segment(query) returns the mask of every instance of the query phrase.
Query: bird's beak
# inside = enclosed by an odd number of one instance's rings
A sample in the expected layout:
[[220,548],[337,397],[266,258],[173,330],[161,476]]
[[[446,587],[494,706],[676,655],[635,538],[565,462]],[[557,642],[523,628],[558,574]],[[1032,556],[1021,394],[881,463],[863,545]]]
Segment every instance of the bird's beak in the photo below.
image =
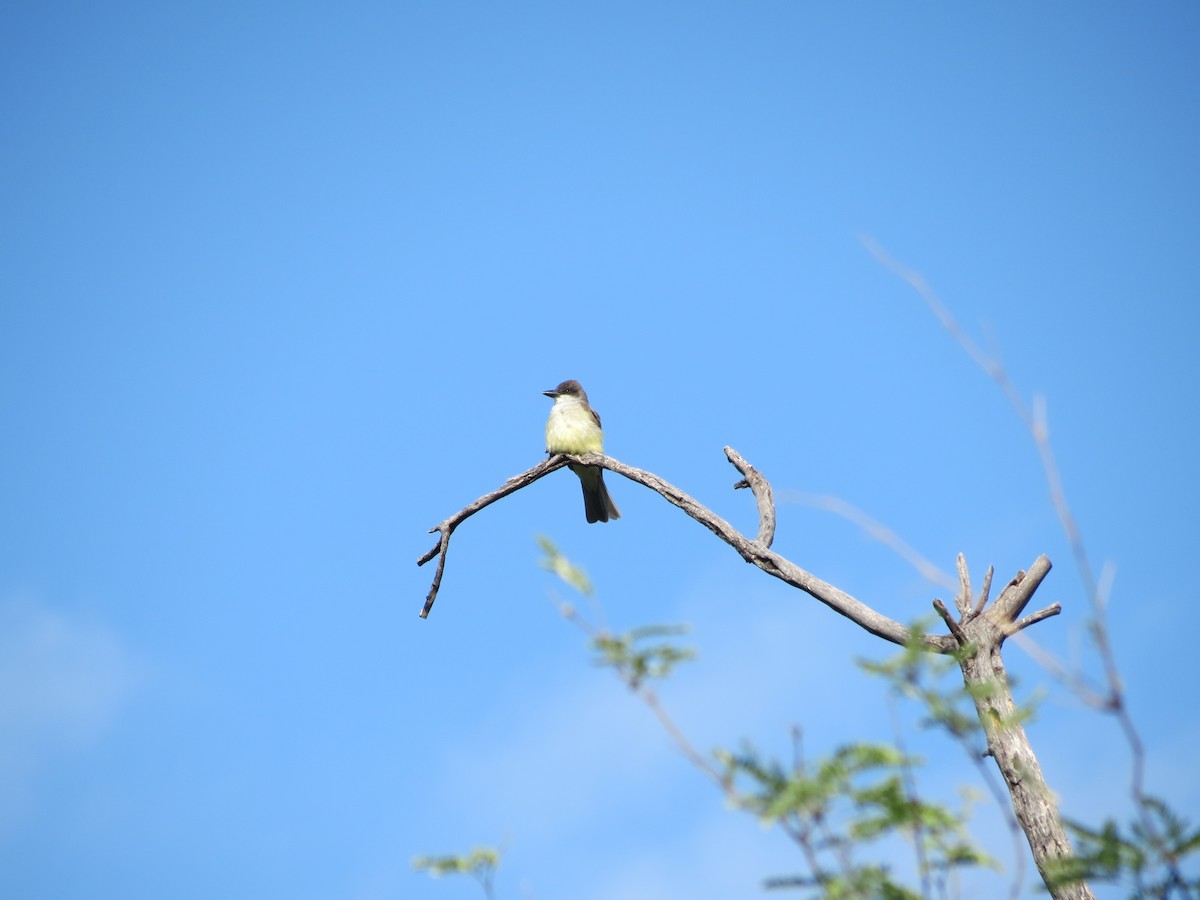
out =
[[544,396],[550,397],[552,399],[558,397],[558,392],[552,390],[542,392]]

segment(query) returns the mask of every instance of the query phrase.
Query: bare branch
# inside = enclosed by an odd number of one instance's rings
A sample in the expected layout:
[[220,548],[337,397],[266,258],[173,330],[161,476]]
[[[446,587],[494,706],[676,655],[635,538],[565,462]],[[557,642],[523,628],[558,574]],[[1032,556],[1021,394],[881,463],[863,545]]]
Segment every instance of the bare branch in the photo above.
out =
[[960,647],[965,646],[969,641],[959,624],[953,617],[943,601],[935,598],[933,601],[933,606],[945,623]]
[[775,530],[776,516],[771,487],[764,477],[738,454],[733,448],[726,446],[724,451],[729,461],[745,477],[734,485],[735,490],[748,487],[754,492],[760,518],[759,530],[757,540],[765,548],[769,548],[773,542]]
[[991,619],[994,625],[1002,629],[1016,620],[1030,600],[1039,585],[1049,572],[1052,566],[1048,557],[1043,554],[1038,557],[1028,572],[1019,572],[1009,583],[985,615]]
[[1044,649],[1029,636],[1018,631],[1010,635],[1032,659],[1056,680],[1065,686],[1080,700],[1087,705],[1099,711],[1107,711],[1110,705],[1109,696],[1104,690],[1096,688],[1081,672],[1077,666],[1066,667],[1052,654]]
[[1061,613],[1061,604],[1056,602],[1049,606],[1035,613],[1025,617],[1013,623],[1006,631],[1010,636],[1036,623]]
[[560,454],[551,457],[519,475],[511,477],[499,488],[482,496],[469,505],[430,529],[429,533],[440,532],[438,544],[418,559],[417,565],[422,566],[438,555],[439,560],[433,581],[420,614],[420,618],[427,618],[438,593],[444,569],[451,533],[465,520],[487,506],[520,489],[527,486],[547,474],[566,465],[568,458]]
[[444,570],[452,527],[440,529],[439,542],[426,556],[419,560],[418,565],[424,564],[435,552],[438,556],[438,562],[432,584],[420,614],[420,618],[427,618],[432,606],[435,601],[440,585]]
[[985,575],[979,598],[972,612],[972,618],[980,615],[988,602],[992,580],[994,575],[994,566],[989,565]]
[[972,592],[967,564],[964,555],[960,552],[956,559],[956,565],[959,582],[959,589],[955,597],[955,605],[961,616],[965,618],[971,609]]
[[[586,454],[578,456],[557,455],[508,481],[500,488],[482,497],[433,528],[430,532],[441,531],[443,538],[439,545],[418,560],[418,565],[427,562],[441,551],[443,567],[449,534],[466,518],[488,505],[569,463],[600,467],[619,474],[652,490],[707,528],[736,551],[745,560],[771,575],[805,592],[869,632],[898,645],[906,645],[910,638],[909,629],[772,551],[761,540],[750,540],[725,520],[678,488],[652,473],[627,465],[603,454]],[[752,488],[761,479],[755,497],[768,496],[769,487],[761,474],[757,472],[732,448],[725,448],[727,458],[745,474]],[[941,653],[952,653],[957,645],[952,637],[944,635],[921,635],[921,643],[928,650]],[[422,611],[422,617],[427,616],[440,583],[436,579]],[[760,537],[768,530],[760,526]],[[760,514],[764,502],[760,499]]]

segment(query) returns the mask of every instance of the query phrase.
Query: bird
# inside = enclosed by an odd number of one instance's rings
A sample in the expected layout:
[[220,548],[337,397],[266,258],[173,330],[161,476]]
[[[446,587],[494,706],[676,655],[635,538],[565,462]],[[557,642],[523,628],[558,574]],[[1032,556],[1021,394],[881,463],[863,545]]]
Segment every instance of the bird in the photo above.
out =
[[[547,452],[551,454],[561,453],[573,455],[603,452],[603,436],[600,417],[590,406],[584,389],[577,380],[569,379],[543,394],[554,401],[545,429]],[[580,478],[583,492],[587,523],[604,522],[620,518],[620,512],[610,497],[603,481],[603,471],[600,467],[569,464],[569,468]]]

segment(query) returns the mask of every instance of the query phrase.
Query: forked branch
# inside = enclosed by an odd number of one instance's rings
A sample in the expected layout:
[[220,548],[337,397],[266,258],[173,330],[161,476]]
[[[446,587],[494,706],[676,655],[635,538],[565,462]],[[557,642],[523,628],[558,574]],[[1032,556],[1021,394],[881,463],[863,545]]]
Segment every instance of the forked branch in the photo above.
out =
[[438,560],[433,581],[420,614],[421,619],[427,617],[437,597],[444,571],[450,538],[454,530],[466,519],[495,502],[567,464],[569,458],[558,453],[521,474],[511,477],[500,487],[484,495],[432,528],[429,533],[439,533],[439,542],[417,560],[417,565],[421,566],[437,556]]
[[[732,448],[725,447],[726,457],[743,477],[735,487],[748,486],[755,495],[760,519],[757,538],[750,539],[721,517],[678,488],[650,472],[633,467],[601,454],[570,456],[559,454],[508,480],[499,488],[481,497],[429,530],[440,534],[439,543],[417,560],[420,566],[438,556],[439,561],[432,585],[421,612],[422,618],[427,617],[439,591],[451,534],[467,518],[489,505],[570,462],[602,467],[649,488],[707,528],[741,555],[743,559],[771,575],[805,592],[869,632],[898,645],[904,645],[911,639],[908,628],[770,550],[774,534],[775,513],[770,486],[766,479]],[[921,642],[929,651],[951,653],[958,644],[951,635],[922,635]]]

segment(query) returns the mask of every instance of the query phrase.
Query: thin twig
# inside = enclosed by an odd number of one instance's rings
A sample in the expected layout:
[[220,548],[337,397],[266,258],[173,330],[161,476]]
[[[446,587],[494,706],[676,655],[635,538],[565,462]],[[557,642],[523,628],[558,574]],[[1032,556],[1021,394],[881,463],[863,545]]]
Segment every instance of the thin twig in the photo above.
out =
[[[800,847],[815,881],[819,883],[826,872],[811,838],[811,826],[801,818],[796,817],[796,821],[785,818],[780,820],[781,826],[785,829],[785,833]],[[798,778],[807,774],[803,748],[803,732],[800,726],[794,724],[792,728],[793,750],[793,776]]]
[[963,631],[958,622],[955,620],[942,600],[935,598],[933,601],[933,606],[945,623],[957,642],[959,647],[964,647],[969,643],[969,639]]
[[956,567],[959,580],[959,589],[955,596],[955,605],[960,614],[961,618],[965,619],[971,609],[971,589],[969,572],[964,554],[960,552],[956,558]]
[[983,583],[978,600],[972,612],[971,618],[975,618],[982,613],[988,601],[994,572],[994,566],[989,565],[984,578]]
[[1060,614],[1062,608],[1060,603],[1056,602],[1049,606],[1035,613],[1014,622],[1006,629],[1010,636],[1032,625],[1045,619]]
[[521,488],[525,487],[547,474],[566,465],[569,460],[565,455],[557,454],[542,462],[523,473],[508,479],[501,487],[482,496],[429,530],[429,533],[440,532],[437,545],[417,559],[417,565],[422,566],[438,555],[439,560],[431,587],[420,614],[420,618],[427,618],[438,593],[444,569],[451,534],[465,520],[486,507]]
[[[908,753],[896,706],[895,693],[888,693],[888,707],[893,733],[893,740],[900,757],[901,778],[908,801],[914,808],[918,805],[917,788],[911,759]],[[924,834],[921,816],[913,816],[913,843],[918,865],[922,889],[921,893],[922,897],[928,898],[930,894],[930,867],[923,838]]]
[[886,545],[907,562],[923,577],[930,582],[948,589],[954,589],[956,585],[954,578],[928,560],[903,540],[893,531],[864,512],[838,497],[784,490],[781,495],[785,501],[824,510],[840,516],[856,525],[870,537]]
[[859,238],[864,246],[879,263],[890,270],[908,284],[922,297],[946,330],[950,333],[976,364],[999,385],[1021,417],[1027,428],[1032,428],[1032,417],[1022,398],[1009,379],[1004,368],[975,344],[927,283],[921,274],[906,267],[894,259],[871,237],[864,235]]
[[1023,633],[1012,633],[1011,638],[1042,668],[1086,705],[1101,711],[1108,711],[1109,699],[1107,692],[1097,688],[1074,666],[1068,668],[1059,662],[1055,656],[1043,648],[1031,637]]
[[[647,705],[668,735],[691,764],[722,789],[729,799],[741,805],[741,799],[734,788],[690,742],[659,701],[653,689],[638,682],[619,666],[614,666],[614,671],[624,684]],[[559,602],[559,610],[564,617],[587,635],[594,642],[609,635],[607,631],[597,627],[581,616],[573,605]]]

